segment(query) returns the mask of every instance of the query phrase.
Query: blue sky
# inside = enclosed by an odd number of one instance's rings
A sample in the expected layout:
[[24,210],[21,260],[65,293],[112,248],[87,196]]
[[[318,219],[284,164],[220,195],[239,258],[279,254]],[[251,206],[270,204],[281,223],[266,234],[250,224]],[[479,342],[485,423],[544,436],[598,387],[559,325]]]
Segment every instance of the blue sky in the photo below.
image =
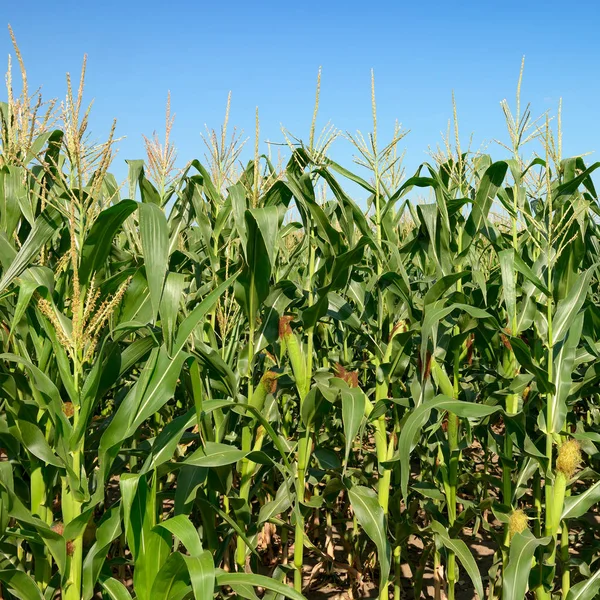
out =
[[[427,147],[438,143],[452,111],[451,92],[455,91],[464,145],[473,132],[474,148],[507,135],[499,102],[507,97],[512,103],[522,55],[526,57],[522,101],[531,102],[534,114],[556,109],[559,97],[563,97],[564,154],[578,154],[596,150],[600,139],[597,67],[600,51],[597,35],[600,13],[595,3],[585,0],[571,4],[551,0],[545,3],[505,1],[421,2],[208,2],[139,0],[94,2],[66,1],[49,3],[33,0],[27,3],[4,3],[1,22],[12,24],[25,60],[31,86],[42,85],[44,97],[64,97],[66,71],[77,77],[83,54],[88,53],[87,99],[94,99],[91,126],[95,138],[104,139],[114,116],[118,121],[117,135],[124,136],[114,170],[118,176],[125,176],[124,159],[143,157],[142,135],[164,130],[164,103],[169,89],[176,118],[173,134],[181,161],[203,156],[205,150],[200,135],[206,124],[217,129],[222,121],[228,91],[232,91],[231,122],[253,137],[255,106],[260,107],[262,140],[282,141],[281,124],[300,138],[308,139],[317,69],[323,67],[319,126],[330,120],[340,129],[370,131],[370,68],[375,69],[380,137],[389,139],[396,117],[412,132],[401,142],[407,151],[406,167],[410,171],[427,158]],[[354,150],[342,139],[333,146],[333,157],[350,167]],[[12,51],[8,33],[0,34],[0,49],[4,57]],[[492,144],[488,147],[500,158],[504,153]]]

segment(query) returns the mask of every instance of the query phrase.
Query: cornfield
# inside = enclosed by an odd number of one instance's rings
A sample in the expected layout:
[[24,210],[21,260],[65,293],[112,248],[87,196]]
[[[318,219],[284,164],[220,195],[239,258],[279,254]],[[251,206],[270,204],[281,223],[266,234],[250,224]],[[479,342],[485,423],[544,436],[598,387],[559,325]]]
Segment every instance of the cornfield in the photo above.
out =
[[[226,123],[206,135],[207,155],[178,169],[175,148],[169,137],[173,118],[167,107],[166,139],[146,138],[147,159],[128,161],[128,179],[121,185],[111,173],[117,145],[113,129],[105,142],[92,142],[88,132],[89,109],[83,104],[84,70],[77,85],[68,78],[66,100],[46,103],[28,88],[26,70],[15,42],[21,82],[17,94],[9,64],[6,102],[0,104],[0,597],[6,599],[129,600],[221,599],[412,598],[593,599],[600,592],[600,389],[600,207],[591,174],[600,164],[562,156],[561,117],[533,119],[529,107],[502,105],[510,133],[503,160],[461,148],[457,118],[447,139],[412,176],[405,176],[399,145],[405,132],[397,125],[389,143],[381,144],[373,82],[373,131],[367,135],[316,131],[320,87],[307,143],[285,133],[289,157],[276,161],[260,152],[258,111],[254,157],[242,165],[243,138]],[[350,170],[331,159],[330,147],[338,138],[355,146],[357,166]]]

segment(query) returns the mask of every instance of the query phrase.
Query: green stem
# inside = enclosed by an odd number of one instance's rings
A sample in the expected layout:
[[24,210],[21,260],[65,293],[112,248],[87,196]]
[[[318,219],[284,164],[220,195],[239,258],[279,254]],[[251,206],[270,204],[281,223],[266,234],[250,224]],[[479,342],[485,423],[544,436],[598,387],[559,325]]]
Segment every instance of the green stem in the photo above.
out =
[[[448,514],[450,526],[455,523],[457,515],[458,462],[459,460],[459,420],[458,416],[452,413],[448,413],[448,438],[450,459],[449,466],[449,477],[450,497],[448,500]],[[456,558],[454,552],[449,551],[447,568],[448,574],[448,596],[449,600],[453,600],[455,595],[455,585],[457,580],[456,567]],[[454,366],[453,397],[458,399],[459,391],[459,349],[455,354]]]
[[[304,537],[305,521],[302,511],[302,505],[305,501],[306,473],[310,457],[311,441],[311,426],[306,426],[304,433],[298,444],[298,474],[296,484],[296,518],[294,544],[294,589],[301,593],[302,589],[304,546]],[[311,326],[307,332],[307,339],[306,354],[303,358],[293,333],[289,336],[287,346],[299,394],[301,415],[304,401],[310,389],[312,377],[313,363],[314,330]],[[316,255],[313,229],[311,225],[308,232],[309,240],[308,298],[308,306],[314,305],[313,278],[314,280]],[[290,349],[290,340],[293,344]]]
[[567,523],[563,520],[561,531],[560,549],[562,568],[561,600],[566,600],[568,594],[570,589],[570,580],[569,557],[569,531]]
[[[311,227],[309,234],[309,280],[308,284],[309,288],[308,293],[308,307],[312,306],[314,303],[313,280],[315,271],[315,267],[316,255],[315,257],[314,233]],[[307,342],[306,363],[307,377],[312,378],[313,364],[314,331],[314,327],[310,327],[307,332]]]
[[[546,447],[547,469],[545,476],[545,519],[544,528],[546,536],[551,536],[556,540],[553,530],[554,522],[554,487],[550,478],[553,471],[553,432],[554,410],[554,396],[550,391],[546,397],[547,402],[546,413]],[[546,251],[547,255],[547,287],[551,294],[547,300],[548,341],[547,346],[547,370],[549,382],[553,382],[553,325],[552,321],[553,311],[553,306],[552,287],[553,289],[551,246],[553,237],[552,226],[552,195],[548,181],[547,192],[548,230]],[[536,591],[536,599],[541,600],[547,600],[551,595],[541,584]],[[549,566],[554,566],[556,554],[555,544],[553,544],[554,549],[546,561]]]
[[[458,440],[459,434],[459,420],[456,414],[448,413],[447,418],[448,423],[447,434],[449,454],[449,461],[446,481],[447,485],[446,501],[449,522],[452,526],[456,519],[456,507],[458,476],[459,446]],[[434,380],[444,395],[457,399],[459,395],[460,355],[460,348],[455,351],[453,367],[453,382],[451,382],[444,368],[436,361],[435,357],[431,357],[431,373]],[[448,561],[447,568],[449,588],[449,595],[454,595],[454,588],[456,580],[455,557],[453,551],[448,551]]]
[[[387,518],[389,503],[391,476],[391,470],[384,467],[382,464],[388,460],[388,439],[385,415],[381,415],[377,420],[375,424],[375,441],[377,458],[379,467],[378,498],[379,504],[383,510],[384,516]],[[376,383],[376,404],[387,397],[387,383]],[[380,600],[387,600],[389,580],[381,580],[379,587],[379,596]]]
[[[505,461],[502,468],[503,472],[503,501],[505,505],[512,508],[513,485],[512,476],[513,440],[508,429],[508,423],[505,422],[504,447],[504,455]],[[518,369],[517,363],[512,349],[506,348],[505,353],[504,370],[507,377],[512,379],[516,376]],[[506,397],[506,410],[507,416],[515,415],[518,411],[519,396],[516,394],[512,394]],[[503,567],[506,568],[508,559],[508,549],[510,546],[510,534],[508,524],[504,529]],[[513,323],[513,331],[515,331],[515,326]]]
[[396,545],[393,554],[395,574],[394,587],[394,600],[400,600],[401,596],[401,555],[400,534],[400,528],[399,523],[396,528]]
[[533,488],[533,494],[534,506],[536,517],[534,524],[534,533],[536,537],[540,537],[541,535],[542,500],[541,481],[541,477],[538,470],[534,475]]
[[[83,557],[82,536],[79,536],[72,540],[66,540],[69,545],[68,550],[68,575],[64,593],[65,600],[81,600],[81,590]],[[81,514],[81,504],[76,499],[69,485],[67,477],[62,477],[62,494],[61,501],[63,518],[63,522],[65,527]],[[73,458],[73,467],[76,474],[80,469],[80,452],[75,450]]]
[[[82,571],[83,563],[83,534],[72,540],[68,540],[68,575],[63,596],[64,600],[81,600]],[[63,476],[62,481],[62,495],[61,500],[64,528],[82,513],[81,503],[76,499],[74,492],[69,485],[68,476]],[[78,482],[80,480],[83,454],[83,441],[80,446],[72,451],[73,462],[71,466]],[[80,376],[80,363],[75,360],[74,369],[74,387],[79,392]],[[79,417],[80,407],[78,402],[73,408],[73,429],[77,427]]]
[[310,432],[310,428],[307,427],[304,435],[299,442],[298,457],[298,472],[296,492],[297,496],[297,506],[294,545],[294,564],[295,568],[294,577],[294,586],[295,590],[301,593],[302,588],[303,557],[305,520],[302,513],[302,509],[301,505],[305,500],[306,471],[309,455],[309,446],[311,442]]
[[442,587],[443,581],[441,575],[441,557],[439,551],[436,546],[434,553],[434,596],[435,600],[442,600]]
[[[547,467],[547,475],[553,472],[553,436],[554,406],[554,395],[550,391],[547,395],[546,434],[546,457],[548,462]],[[554,518],[552,513],[553,499],[553,486],[548,475],[545,481],[546,516],[545,521],[545,535],[552,535]],[[548,358],[547,365],[548,381],[553,382],[553,354],[552,331],[552,301],[549,297],[547,310],[548,330]],[[548,286],[551,290],[551,277],[549,268],[548,279]]]
[[[246,457],[242,459],[240,471],[241,479],[239,497],[247,504],[249,504],[251,483],[257,465]],[[243,427],[242,434],[242,451],[248,453],[252,450],[260,450],[263,440],[263,436],[259,434],[253,447],[253,442],[255,437],[256,421],[253,419]],[[270,379],[263,378],[256,387],[253,395],[249,400],[249,404],[259,411],[262,409],[267,395],[269,391]],[[236,556],[236,563],[240,568],[245,568],[245,564],[247,551],[245,543],[240,536],[237,541]],[[245,527],[244,523],[241,519],[238,523],[241,529]]]
[[214,441],[214,430],[211,424],[209,415],[204,415],[203,410],[204,394],[202,385],[200,367],[197,361],[194,361],[190,367],[190,372],[192,388],[192,391],[196,413],[198,430],[204,438],[209,441]]
[[[248,358],[246,378],[247,378],[247,401],[251,403],[253,395],[253,369],[254,347],[255,319],[256,308],[254,307],[253,294],[251,294],[249,305],[249,319]],[[241,476],[240,498],[248,502],[250,486],[251,474],[248,470],[248,460],[244,458],[241,462],[240,476]],[[246,554],[247,550],[245,541],[240,536],[237,540],[236,547],[236,564],[240,572],[245,570]],[[249,426],[245,426],[242,432],[242,450],[249,452],[251,448],[253,433]],[[252,271],[250,277],[250,289],[254,291],[254,272]],[[239,526],[243,531],[245,528],[245,524],[239,520]]]

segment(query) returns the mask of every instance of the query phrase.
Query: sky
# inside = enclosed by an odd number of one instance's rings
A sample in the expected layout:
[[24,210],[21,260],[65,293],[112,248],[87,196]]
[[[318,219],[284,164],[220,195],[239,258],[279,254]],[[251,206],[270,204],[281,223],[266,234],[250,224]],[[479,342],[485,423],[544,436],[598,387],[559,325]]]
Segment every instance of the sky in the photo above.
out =
[[[114,117],[117,121],[117,136],[123,136],[113,170],[119,179],[126,176],[125,160],[144,157],[142,134],[163,133],[165,101],[169,90],[176,119],[172,134],[181,166],[194,157],[202,159],[205,151],[201,136],[206,126],[218,129],[222,124],[228,92],[233,92],[230,120],[248,138],[244,158],[252,156],[255,108],[259,106],[262,150],[267,151],[266,141],[283,142],[282,125],[298,138],[308,140],[318,68],[323,67],[318,129],[330,122],[341,131],[372,130],[370,72],[375,74],[380,141],[389,141],[397,118],[410,133],[399,144],[406,152],[405,166],[409,174],[426,159],[428,147],[438,144],[452,114],[452,91],[456,98],[463,149],[473,133],[472,150],[486,149],[499,159],[507,154],[492,141],[508,139],[500,101],[505,98],[513,105],[522,56],[526,57],[521,103],[530,103],[535,116],[547,111],[555,115],[560,97],[563,103],[564,156],[596,151],[600,141],[599,101],[600,79],[595,75],[600,56],[600,43],[597,33],[600,15],[596,2],[584,0],[571,4],[551,0],[541,3],[522,1],[405,2],[399,1],[209,2],[140,0],[91,2],[72,1],[12,3],[0,0],[0,23],[12,25],[25,61],[30,87],[42,86],[43,98],[65,97],[65,72],[77,79],[84,53],[88,55],[85,98],[94,101],[90,122],[93,139],[105,140]],[[332,146],[331,157],[350,168],[355,151],[342,137]],[[0,30],[0,57],[13,53],[7,29]]]

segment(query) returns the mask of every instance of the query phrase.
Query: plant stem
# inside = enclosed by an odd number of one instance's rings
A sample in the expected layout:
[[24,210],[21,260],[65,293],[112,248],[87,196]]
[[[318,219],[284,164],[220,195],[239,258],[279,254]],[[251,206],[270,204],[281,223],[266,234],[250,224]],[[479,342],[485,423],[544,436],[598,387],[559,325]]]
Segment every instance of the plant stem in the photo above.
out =
[[570,589],[569,551],[569,529],[567,523],[563,520],[562,522],[560,544],[562,569],[561,599],[566,600],[568,594]]
[[[69,539],[71,552],[68,558],[68,575],[64,595],[64,600],[81,600],[81,593],[83,558],[83,534],[70,541]],[[63,476],[62,481],[62,497],[61,501],[64,527],[80,515],[82,511],[81,503],[76,499],[74,491],[70,486],[68,476]],[[78,483],[81,476],[84,440],[72,452],[73,463],[72,468]],[[79,396],[81,372],[80,352],[76,350],[77,358],[74,362],[73,375],[75,389]],[[76,429],[79,419],[80,406],[79,401],[73,405],[73,428]]]
[[541,477],[538,470],[534,475],[533,488],[533,494],[534,506],[536,517],[534,524],[534,533],[536,537],[541,537],[541,527],[542,505]]
[[[83,549],[82,545],[83,539],[82,534],[76,538],[68,541],[71,547],[71,553],[68,559],[68,576],[64,594],[65,600],[81,600],[82,567],[83,563]],[[72,490],[70,489],[67,477],[63,477],[62,484],[62,499],[61,499],[63,518],[63,522],[65,527],[81,514],[81,503],[77,501]],[[80,462],[81,458],[80,451],[75,451],[73,458],[73,466],[75,473],[80,473]]]
[[[448,413],[448,438],[450,459],[449,466],[449,477],[450,497],[448,500],[448,514],[450,526],[454,525],[457,515],[458,462],[459,458],[459,420],[458,416],[452,413]],[[456,558],[454,552],[449,551],[447,568],[448,574],[448,595],[450,600],[454,599],[455,592],[456,576]],[[460,349],[455,350],[454,363],[453,392],[452,397],[457,399],[459,395],[459,373]]]
[[[547,365],[548,381],[553,383],[553,330],[552,326],[553,308],[552,290],[553,286],[552,273],[552,243],[553,239],[552,224],[553,213],[552,204],[552,196],[549,175],[549,158],[547,149],[547,160],[546,173],[547,183],[546,187],[547,195],[546,210],[548,226],[546,247],[547,265],[547,285],[550,295],[547,300],[547,322],[548,326],[547,335]],[[551,479],[553,468],[553,446],[554,396],[550,391],[546,396],[546,446],[547,470],[545,476],[545,518],[544,531],[546,536],[551,536],[556,539],[553,531],[554,517],[553,513],[554,495],[554,487]],[[543,600],[550,598],[551,594],[544,589],[542,583],[536,591],[536,599]],[[556,549],[554,548],[547,561],[548,566],[553,566],[555,562]]]
[[[381,415],[377,420],[375,424],[375,439],[376,451],[379,468],[378,495],[378,500],[381,507],[386,518],[388,513],[391,477],[391,470],[381,465],[388,459],[388,440],[385,415]],[[375,404],[387,397],[387,383],[376,383],[376,391]],[[380,600],[387,600],[388,596],[388,589],[389,581],[381,580],[379,588],[380,592],[379,596]],[[379,364],[377,360],[376,365]]]
[[393,556],[395,573],[394,588],[394,600],[400,600],[401,596],[401,557],[400,532],[400,528],[399,523],[396,527],[396,546],[394,547]]
[[[294,545],[294,586],[296,591],[302,592],[305,519],[302,512],[302,505],[305,501],[306,485],[306,471],[309,462],[311,445],[311,425],[306,425],[303,436],[298,443],[298,454],[296,498],[296,519]],[[302,414],[302,409],[306,396],[310,390],[312,375],[313,361],[314,327],[309,327],[307,333],[307,343],[306,352],[303,358],[299,351],[295,362],[299,365],[294,374],[296,378],[300,401],[300,414]],[[309,261],[308,284],[308,306],[314,305],[313,281],[315,268],[315,260],[314,233],[311,225],[309,229]],[[291,364],[294,368],[294,359]]]
[[[507,424],[505,421],[504,448],[505,461],[503,465],[503,502],[507,507],[512,507],[513,486],[512,477],[513,441]],[[518,368],[515,356],[512,348],[506,348],[504,370],[507,377],[512,379],[516,376]],[[506,399],[506,413],[509,417],[518,413],[518,406],[519,398],[517,394],[509,394]],[[507,550],[510,546],[510,536],[508,524],[504,531],[503,567],[506,568],[508,559],[508,554]],[[513,322],[512,329],[514,333],[516,328]]]
[[[247,360],[247,402],[251,402],[253,394],[253,369],[254,347],[255,319],[256,308],[253,301],[254,281],[254,271],[251,269],[250,280],[250,290],[252,290],[249,303],[249,330]],[[241,479],[240,498],[248,503],[249,499],[250,480],[251,476],[248,472],[248,462],[246,458],[241,461],[241,467],[240,471]],[[237,538],[236,553],[236,564],[240,572],[245,570],[246,556],[246,545],[241,536]],[[249,453],[252,443],[252,432],[248,426],[245,426],[242,432],[242,450]],[[239,523],[240,528],[245,529],[245,524],[240,521]]]
[[305,434],[299,441],[298,458],[297,499],[297,506],[294,545],[294,564],[295,568],[294,577],[294,586],[297,592],[302,592],[303,553],[304,541],[304,526],[305,524],[301,505],[304,500],[306,482],[305,481],[306,471],[309,453],[309,445],[311,441],[310,434],[310,428],[306,427]]
[[443,569],[441,564],[441,560],[440,553],[436,547],[434,550],[434,596],[435,600],[442,600],[443,578]]

